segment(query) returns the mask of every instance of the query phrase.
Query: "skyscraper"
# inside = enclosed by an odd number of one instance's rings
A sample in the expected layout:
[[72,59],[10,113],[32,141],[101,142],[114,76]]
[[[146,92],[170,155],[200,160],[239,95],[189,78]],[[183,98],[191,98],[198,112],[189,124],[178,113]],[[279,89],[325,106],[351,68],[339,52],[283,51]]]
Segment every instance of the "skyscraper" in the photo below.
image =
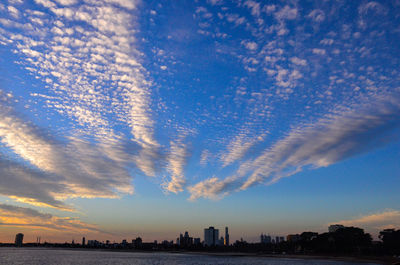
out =
[[83,237],[82,240],[82,246],[85,246],[85,237]]
[[24,234],[20,233],[16,234],[15,240],[15,244],[17,247],[21,247],[23,244],[23,240]]
[[219,238],[219,230],[214,228],[215,227],[211,227],[204,229],[204,241],[206,246],[214,246],[216,245]]
[[229,238],[228,227],[225,227],[225,240],[224,244],[225,246],[229,246]]

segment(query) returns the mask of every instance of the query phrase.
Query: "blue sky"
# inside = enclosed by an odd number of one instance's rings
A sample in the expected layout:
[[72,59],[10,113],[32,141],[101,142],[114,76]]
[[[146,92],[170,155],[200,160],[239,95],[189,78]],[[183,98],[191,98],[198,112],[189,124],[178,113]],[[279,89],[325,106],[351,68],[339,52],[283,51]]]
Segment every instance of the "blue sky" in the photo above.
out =
[[146,240],[174,239],[183,229],[202,237],[202,229],[210,225],[219,227],[230,226],[233,239],[243,237],[253,242],[261,232],[279,236],[306,230],[325,231],[330,222],[359,226],[374,234],[384,227],[400,227],[399,195],[400,119],[400,77],[399,73],[400,5],[398,1],[231,1],[219,0],[200,1],[72,0],[9,0],[0,4],[0,214],[0,241],[12,241],[13,234],[23,230],[32,241],[39,235],[49,240],[62,241],[83,236],[113,240],[140,235]]

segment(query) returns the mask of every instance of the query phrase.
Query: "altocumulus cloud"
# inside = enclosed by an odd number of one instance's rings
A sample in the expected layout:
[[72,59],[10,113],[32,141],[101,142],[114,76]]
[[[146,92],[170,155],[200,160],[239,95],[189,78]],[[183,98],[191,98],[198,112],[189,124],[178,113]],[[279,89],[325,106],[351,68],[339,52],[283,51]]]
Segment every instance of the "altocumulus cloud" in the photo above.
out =
[[368,102],[354,106],[349,109],[341,108],[322,118],[314,124],[300,126],[290,132],[285,137],[266,149],[255,159],[244,162],[233,176],[222,180],[215,177],[205,180],[190,187],[191,199],[203,197],[208,198],[217,198],[235,191],[244,190],[252,186],[263,183],[271,184],[283,177],[289,176],[301,171],[306,167],[316,168],[325,167],[348,158],[370,151],[398,139],[398,131],[400,127],[400,113],[399,94],[379,97],[373,102]]
[[133,194],[133,188],[131,184],[131,177],[128,171],[129,166],[133,167],[131,159],[137,152],[138,146],[131,142],[104,140],[100,142],[90,142],[74,137],[69,137],[62,140],[56,139],[42,129],[18,116],[11,108],[0,101],[0,142],[22,158],[27,163],[13,162],[0,156],[1,171],[2,175],[0,193],[20,201],[38,205],[66,209],[70,209],[60,201],[68,197],[103,197],[114,198],[122,194]]

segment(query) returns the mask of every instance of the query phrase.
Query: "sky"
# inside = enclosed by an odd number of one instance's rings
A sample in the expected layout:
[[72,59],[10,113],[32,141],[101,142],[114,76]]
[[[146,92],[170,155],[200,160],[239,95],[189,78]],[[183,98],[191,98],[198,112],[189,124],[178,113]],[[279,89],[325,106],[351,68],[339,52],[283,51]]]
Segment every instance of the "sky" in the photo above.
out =
[[140,236],[145,240],[173,240],[185,231],[203,239],[203,228],[214,226],[222,230],[228,225],[232,241],[241,238],[255,243],[261,233],[280,236],[307,231],[325,232],[330,224],[338,223],[360,227],[375,236],[384,228],[400,228],[400,133],[400,1],[347,1],[343,0],[287,1],[219,0],[187,1],[93,0],[5,0],[0,3],[0,242],[13,242],[16,233],[24,232],[26,242],[34,242],[38,236],[49,242],[79,241],[83,235],[88,239],[119,241]]

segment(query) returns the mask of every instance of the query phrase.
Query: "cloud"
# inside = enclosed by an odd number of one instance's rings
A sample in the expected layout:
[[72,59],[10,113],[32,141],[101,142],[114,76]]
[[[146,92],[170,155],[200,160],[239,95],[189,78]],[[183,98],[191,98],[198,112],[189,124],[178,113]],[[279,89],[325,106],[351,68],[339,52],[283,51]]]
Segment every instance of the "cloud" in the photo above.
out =
[[291,7],[287,5],[286,4],[283,8],[276,12],[275,13],[274,15],[277,20],[293,20],[297,18],[298,13],[298,9],[294,7]]
[[307,65],[307,61],[305,59],[301,59],[295,56],[291,58],[290,57],[290,61],[294,64],[302,66],[306,66]]
[[230,192],[240,187],[240,182],[238,182],[236,177],[229,177],[223,180],[219,180],[216,176],[211,178],[207,179],[196,184],[192,186],[188,187],[188,192],[189,191],[191,195],[189,199],[193,201],[200,198],[206,198],[216,200],[221,198],[225,196]]
[[[30,21],[40,21],[36,25],[42,34],[37,35],[34,29],[24,26],[20,34],[16,35],[11,31],[6,33],[8,38],[25,60],[24,64],[31,64],[25,68],[49,85],[45,86],[50,97],[43,102],[47,108],[55,111],[73,121],[75,130],[81,134],[96,138],[95,141],[112,140],[120,137],[114,131],[113,126],[129,126],[134,142],[142,148],[133,159],[140,170],[148,176],[155,176],[158,169],[157,161],[160,157],[160,146],[154,136],[154,121],[151,114],[151,92],[149,88],[151,84],[147,79],[147,71],[139,62],[140,53],[136,47],[136,11],[139,1],[127,0],[112,0],[79,2],[74,0],[58,0],[59,7],[55,2],[45,0],[34,0],[38,4],[49,9],[50,13],[27,12]],[[8,23],[11,28],[16,23]],[[42,23],[47,20],[55,23]]]
[[350,219],[333,222],[327,225],[337,224],[341,224],[345,226],[352,226],[364,228],[368,231],[373,233],[376,237],[381,230],[389,228],[400,229],[400,211],[391,209],[387,209],[380,212],[364,215]]
[[363,104],[357,105],[350,109],[339,108],[331,114],[327,115],[314,124],[301,126],[293,130],[285,137],[266,149],[257,157],[253,160],[249,160],[241,164],[234,176],[223,180],[214,177],[201,182],[189,189],[192,200],[200,197],[217,198],[235,191],[244,190],[257,184],[266,183],[272,184],[283,177],[287,177],[301,171],[307,166],[314,168],[325,167],[351,157],[368,152],[398,139],[397,134],[400,127],[400,106],[397,95],[390,96],[383,96],[372,103],[368,101]]
[[58,208],[56,209],[71,211],[70,207],[66,205],[61,201],[54,198],[54,194],[67,192],[67,187],[62,182],[66,180],[61,177],[47,174],[1,157],[0,158],[0,194],[21,202],[28,203],[36,206]]
[[23,202],[39,205],[67,209],[60,201],[67,198],[76,197],[103,197],[114,198],[122,194],[133,194],[133,189],[131,182],[131,177],[127,169],[132,166],[131,158],[138,152],[139,148],[135,143],[119,140],[105,140],[95,143],[80,139],[72,136],[62,140],[56,139],[44,130],[24,120],[13,112],[11,108],[0,101],[0,139],[2,143],[20,157],[32,166],[28,166],[21,162],[12,162],[4,158],[0,158],[2,178],[1,182],[0,193]]
[[18,10],[19,9],[17,9],[13,6],[8,6],[7,8],[11,16],[12,16],[17,19],[18,19],[20,14]]
[[317,48],[313,48],[312,51],[314,54],[320,55],[324,55],[326,54],[326,50],[324,49]]
[[318,9],[314,9],[316,10],[313,10],[306,16],[311,19],[315,22],[318,22],[319,23],[324,21],[325,19],[325,14],[322,10]]
[[258,3],[254,1],[249,0],[245,2],[244,5],[251,9],[251,14],[254,16],[258,17],[260,14],[260,3]]
[[223,163],[224,167],[229,165],[233,163],[238,160],[242,159],[247,153],[252,146],[261,141],[264,139],[265,135],[263,135],[251,138],[246,136],[246,132],[238,134],[232,141],[231,141],[227,147],[227,151],[221,155],[221,160]]
[[352,110],[338,111],[319,120],[317,123],[296,129],[269,149],[265,150],[263,154],[249,164],[244,164],[240,170],[254,170],[252,174],[242,186],[241,189],[246,189],[254,184],[262,182],[271,177],[270,183],[277,181],[282,177],[291,175],[301,170],[305,165],[310,165],[315,168],[328,166],[332,164],[345,159],[374,149],[394,140],[392,133],[397,130],[400,125],[400,105],[393,99],[386,98],[377,101],[374,105],[368,104],[357,106]]
[[182,192],[185,185],[186,181],[184,174],[184,168],[187,162],[187,161],[191,154],[189,151],[188,145],[184,143],[185,137],[181,136],[177,141],[171,143],[170,154],[168,155],[167,162],[168,162],[167,169],[171,176],[170,180],[163,183],[163,187],[165,192],[170,192],[177,193]]
[[49,230],[61,232],[76,233],[80,235],[87,232],[106,233],[99,229],[96,225],[90,224],[83,222],[76,218],[68,217],[60,217],[47,213],[43,213],[30,208],[22,207],[6,204],[0,203],[0,226],[7,227],[22,227],[32,229],[36,229]]
[[253,51],[257,49],[258,47],[257,43],[256,42],[252,42],[251,41],[247,42],[242,42],[243,45],[249,50]]

